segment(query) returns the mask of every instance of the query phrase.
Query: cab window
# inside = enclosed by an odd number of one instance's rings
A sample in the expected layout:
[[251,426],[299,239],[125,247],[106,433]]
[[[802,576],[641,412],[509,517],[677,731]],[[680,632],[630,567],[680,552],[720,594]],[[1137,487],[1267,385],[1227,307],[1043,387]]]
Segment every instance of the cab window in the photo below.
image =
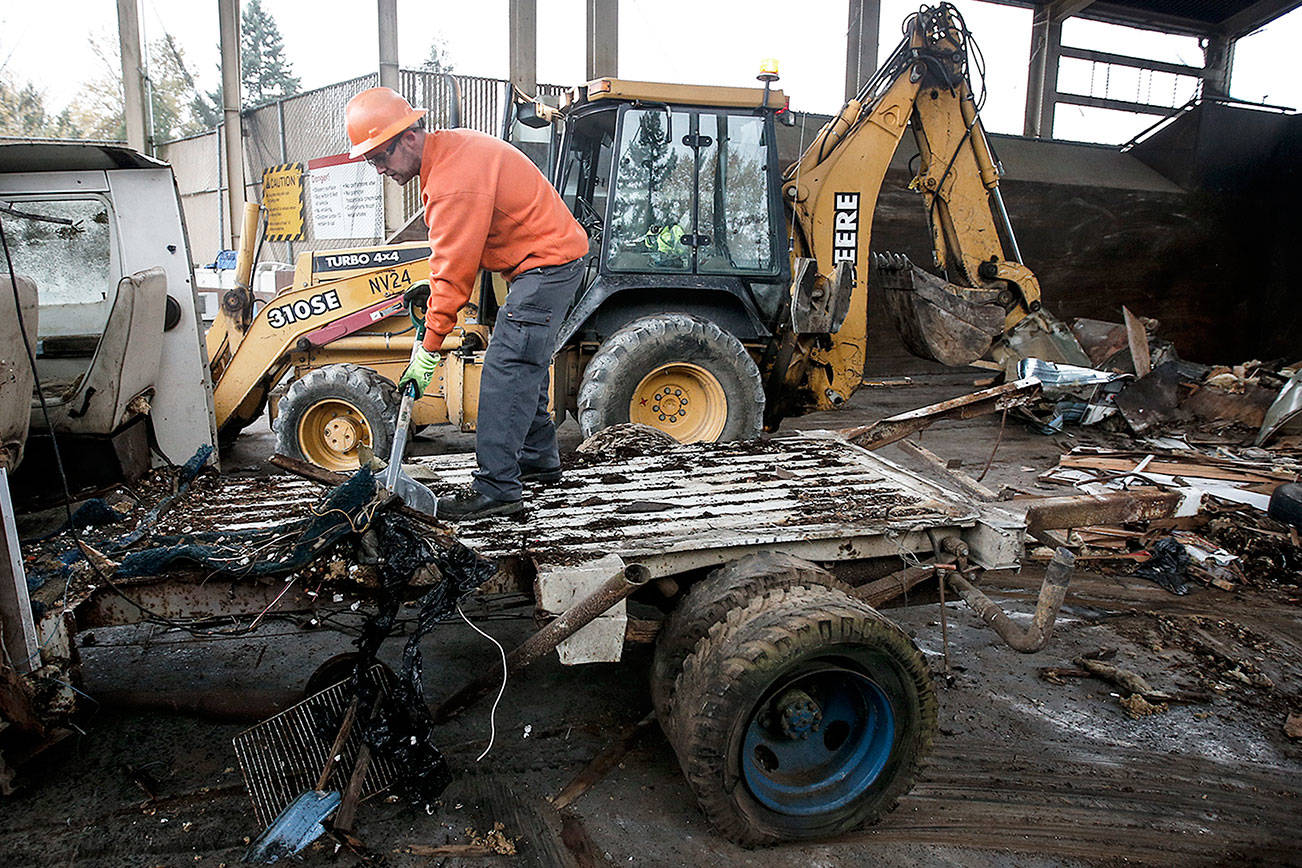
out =
[[696,153],[690,144],[691,118],[688,113],[664,108],[626,109],[615,154],[614,190],[609,212],[608,267],[619,271],[690,273],[693,269],[693,252],[689,244],[694,228],[694,205],[696,174]]
[[699,119],[701,150],[699,232],[702,237],[698,255],[698,272],[705,273],[773,272],[775,262],[774,237],[771,224],[769,162],[764,120],[760,117],[702,114]]
[[115,297],[117,279],[109,203],[101,197],[90,196],[81,198],[0,197],[0,217],[3,221],[16,273],[30,277],[36,283],[41,311],[38,326],[39,338],[86,336],[97,337],[102,333]]
[[630,107],[624,112],[615,153],[616,161],[607,249],[607,267],[615,271],[765,276],[777,274],[779,267],[773,224],[773,181],[766,118],[754,115],[649,107]]
[[607,204],[613,141],[617,111],[611,110],[593,114],[579,119],[568,133],[564,161],[561,167],[559,187],[563,200],[577,220],[588,233],[593,253],[600,250]]

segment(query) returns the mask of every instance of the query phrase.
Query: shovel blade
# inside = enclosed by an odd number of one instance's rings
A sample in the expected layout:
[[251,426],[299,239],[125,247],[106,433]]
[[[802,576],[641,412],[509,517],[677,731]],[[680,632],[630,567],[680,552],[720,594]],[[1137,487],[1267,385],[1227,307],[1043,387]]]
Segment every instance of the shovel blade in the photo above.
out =
[[325,833],[323,823],[337,808],[341,800],[341,794],[337,791],[311,790],[303,793],[283,811],[250,846],[243,859],[247,863],[270,864],[300,852]]
[[886,304],[896,328],[910,352],[918,356],[952,366],[966,365],[984,356],[1004,327],[1005,311],[997,299],[998,291],[959,287],[914,266],[906,255],[882,254],[873,256],[874,284],[883,291]]
[[433,517],[437,517],[437,510],[438,498],[429,487],[409,476],[405,471],[399,468],[392,491],[399,496],[407,506]]

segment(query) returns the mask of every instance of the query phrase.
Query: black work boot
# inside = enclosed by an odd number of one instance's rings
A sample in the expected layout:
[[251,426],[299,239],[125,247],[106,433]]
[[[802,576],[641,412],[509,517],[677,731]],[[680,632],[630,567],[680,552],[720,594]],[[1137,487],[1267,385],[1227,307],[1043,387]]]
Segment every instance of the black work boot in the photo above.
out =
[[553,484],[559,482],[562,478],[562,469],[560,465],[552,466],[546,466],[520,462],[520,482],[534,482],[542,484]]
[[504,501],[494,498],[471,487],[467,487],[451,496],[438,498],[437,517],[451,521],[469,520],[500,515],[510,515],[518,512],[524,507],[521,500]]

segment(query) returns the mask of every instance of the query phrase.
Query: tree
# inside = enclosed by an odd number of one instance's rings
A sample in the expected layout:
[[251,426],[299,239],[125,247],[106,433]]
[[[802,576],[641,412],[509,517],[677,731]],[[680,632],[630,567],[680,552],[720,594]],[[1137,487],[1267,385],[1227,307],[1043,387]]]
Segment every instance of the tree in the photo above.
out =
[[292,66],[286,57],[283,40],[273,16],[261,8],[261,0],[250,0],[242,14],[241,51],[242,83],[246,108],[252,108],[298,93],[301,80],[292,74]]
[[[168,33],[151,43],[148,49],[147,87],[152,118],[152,140],[157,143],[200,132],[205,126],[192,109],[195,84],[185,64],[182,51]],[[112,37],[102,33],[90,39],[91,52],[99,61],[101,72],[82,85],[81,92],[70,108],[71,117],[88,139],[125,140],[124,97],[118,48]]]
[[[241,15],[240,61],[241,65],[242,109],[247,110],[296,94],[299,90],[301,80],[292,73],[292,65],[285,55],[283,39],[273,16],[262,8],[260,0],[249,0]],[[196,92],[191,107],[195,115],[208,127],[215,126],[222,121],[223,99],[221,84],[217,88],[205,94]]]
[[44,95],[30,80],[20,87],[5,75],[0,73],[0,134],[27,137],[75,138],[80,136],[80,131],[67,109],[56,115],[50,115],[45,106]]

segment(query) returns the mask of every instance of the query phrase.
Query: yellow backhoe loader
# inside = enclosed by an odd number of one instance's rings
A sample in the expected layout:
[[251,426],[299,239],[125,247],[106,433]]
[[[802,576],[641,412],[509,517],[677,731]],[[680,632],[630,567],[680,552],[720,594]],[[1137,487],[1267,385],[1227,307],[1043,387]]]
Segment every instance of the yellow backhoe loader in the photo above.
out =
[[[785,97],[764,72],[762,88],[669,85],[605,78],[574,88],[559,108],[520,98],[514,121],[551,132],[546,166],[555,185],[591,238],[587,275],[562,324],[553,374],[555,412],[575,414],[585,435],[628,420],[653,425],[686,442],[742,439],[776,427],[784,417],[839,407],[860,387],[866,357],[868,291],[885,291],[895,321],[911,351],[948,364],[966,364],[984,356],[1004,365],[1026,355],[1087,366],[1089,361],[1071,333],[1041,310],[1039,285],[1020,255],[999,194],[998,176],[968,72],[972,41],[956,9],[943,3],[909,17],[902,42],[856,97],[814,136],[797,162],[779,167],[775,124],[791,120]],[[290,385],[272,406],[281,451],[336,470],[357,466],[359,445],[384,453],[396,400],[394,388],[414,336],[401,304],[401,292],[427,276],[426,247],[413,244],[302,254],[293,286],[255,315],[246,288],[230,292],[208,337],[219,430],[229,435],[256,418],[288,372]],[[480,364],[506,286],[485,276],[446,344],[438,384],[415,406],[414,425],[450,422],[470,431],[475,425]],[[912,130],[920,155],[914,182],[930,221],[939,276],[920,270],[902,256],[870,254],[870,228],[880,186],[906,129]]]

